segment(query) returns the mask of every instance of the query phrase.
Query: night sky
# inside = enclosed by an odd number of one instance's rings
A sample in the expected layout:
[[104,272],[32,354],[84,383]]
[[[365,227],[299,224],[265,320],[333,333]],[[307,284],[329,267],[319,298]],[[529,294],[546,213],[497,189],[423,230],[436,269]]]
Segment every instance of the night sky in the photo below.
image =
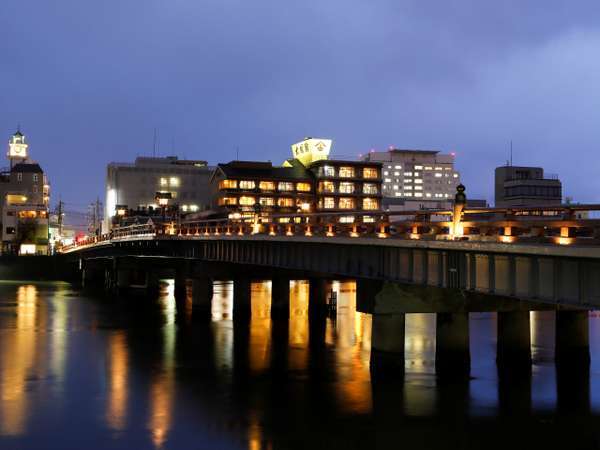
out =
[[59,195],[71,205],[82,205],[104,194],[105,165],[111,161],[132,161],[137,155],[152,154],[154,127],[158,128],[159,154],[204,159],[214,163],[235,159],[237,146],[241,159],[264,159],[279,163],[290,155],[290,145],[306,136],[333,138],[333,155],[353,158],[369,150],[390,147],[432,149],[457,152],[457,164],[470,197],[493,198],[493,168],[506,162],[512,138],[515,164],[544,166],[548,173],[560,174],[564,194],[582,202],[599,202],[600,136],[600,2],[596,0],[567,1],[541,0],[464,1],[238,0],[0,0],[0,140],[6,142],[19,122],[30,143],[30,153],[50,175],[54,205]]

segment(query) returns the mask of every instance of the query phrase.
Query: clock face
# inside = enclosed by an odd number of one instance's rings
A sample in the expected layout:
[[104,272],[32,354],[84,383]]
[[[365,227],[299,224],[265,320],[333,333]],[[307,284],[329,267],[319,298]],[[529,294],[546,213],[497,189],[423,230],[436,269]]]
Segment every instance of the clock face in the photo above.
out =
[[24,146],[18,145],[12,145],[10,151],[10,156],[25,156],[26,150]]

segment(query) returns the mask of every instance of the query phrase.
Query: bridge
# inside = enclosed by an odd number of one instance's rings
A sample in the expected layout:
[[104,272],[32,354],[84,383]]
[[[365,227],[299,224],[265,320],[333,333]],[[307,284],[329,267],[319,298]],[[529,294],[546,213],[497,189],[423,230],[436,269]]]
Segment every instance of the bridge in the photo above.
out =
[[373,314],[371,367],[377,372],[402,372],[404,365],[404,322],[406,313],[437,313],[436,366],[437,373],[469,371],[469,312],[497,312],[497,360],[501,367],[530,366],[530,311],[552,310],[556,312],[556,360],[589,365],[588,310],[600,307],[600,220],[589,218],[589,214],[600,209],[599,205],[563,205],[559,206],[521,208],[401,212],[401,220],[390,221],[389,212],[368,213],[376,219],[371,223],[342,223],[338,214],[297,214],[273,217],[268,221],[243,222],[232,219],[194,220],[129,226],[116,229],[110,234],[79,242],[61,250],[79,271],[84,285],[101,285],[113,292],[135,291],[155,295],[160,278],[174,278],[177,301],[192,301],[194,319],[209,320],[213,280],[234,280],[234,319],[241,320],[250,315],[251,281],[272,280],[272,316],[285,318],[289,313],[290,280],[310,280],[309,313],[314,322],[325,316],[329,301],[329,280],[356,280],[358,310]]

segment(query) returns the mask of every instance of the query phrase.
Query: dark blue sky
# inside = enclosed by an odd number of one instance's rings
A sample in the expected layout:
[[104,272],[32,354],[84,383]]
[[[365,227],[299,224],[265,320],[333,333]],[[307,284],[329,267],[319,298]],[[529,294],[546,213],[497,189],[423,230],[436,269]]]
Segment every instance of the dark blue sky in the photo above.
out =
[[505,163],[511,138],[514,143],[514,164],[540,165],[563,178],[564,192],[579,201],[600,202],[597,177],[600,166],[600,8],[599,0],[563,1],[471,1],[237,0],[2,0],[0,11],[0,138],[6,142],[19,121],[30,140],[31,155],[42,164],[52,180],[53,204],[59,196],[75,205],[103,195],[105,167],[110,160],[126,161],[152,152],[154,126],[159,129],[160,153],[206,159],[212,163],[234,159],[238,145],[241,159],[270,159],[277,163],[288,157],[290,144],[308,135],[334,138],[333,154],[352,157],[371,148],[384,149],[391,145],[456,151],[458,167],[471,197],[493,198],[493,167]]

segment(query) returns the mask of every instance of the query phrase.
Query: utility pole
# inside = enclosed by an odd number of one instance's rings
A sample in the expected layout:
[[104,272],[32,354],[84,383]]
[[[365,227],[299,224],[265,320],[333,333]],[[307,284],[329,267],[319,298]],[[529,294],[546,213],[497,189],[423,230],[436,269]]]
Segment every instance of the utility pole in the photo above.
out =
[[57,215],[59,235],[62,242],[63,217],[64,213],[63,211],[64,205],[64,204],[60,198],[58,203],[57,210]]

